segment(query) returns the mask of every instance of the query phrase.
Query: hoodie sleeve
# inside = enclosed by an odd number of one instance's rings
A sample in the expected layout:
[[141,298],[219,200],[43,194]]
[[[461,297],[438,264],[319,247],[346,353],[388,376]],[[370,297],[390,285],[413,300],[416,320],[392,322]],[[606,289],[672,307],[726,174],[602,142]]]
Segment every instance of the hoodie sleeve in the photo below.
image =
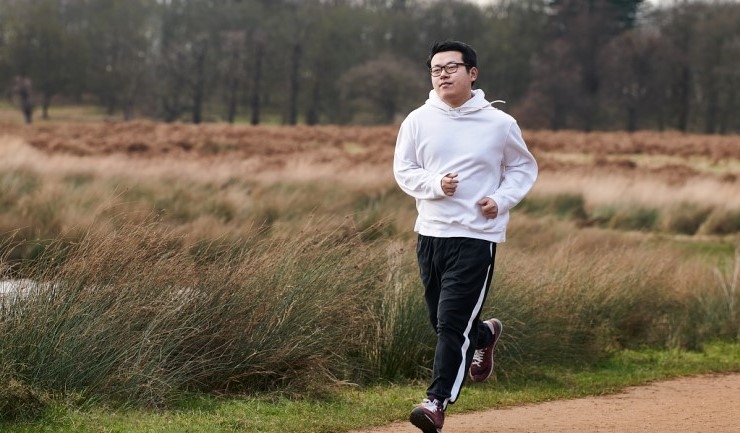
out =
[[446,197],[440,184],[444,174],[433,173],[423,168],[417,157],[417,143],[412,131],[413,129],[412,123],[408,119],[401,124],[397,139],[394,156],[393,170],[395,179],[401,189],[407,194],[417,199],[438,199]]
[[521,131],[516,122],[513,122],[507,135],[502,164],[502,181],[499,188],[491,197],[496,203],[501,213],[509,210],[521,201],[533,186],[538,174],[538,167],[535,159],[528,149],[522,136]]

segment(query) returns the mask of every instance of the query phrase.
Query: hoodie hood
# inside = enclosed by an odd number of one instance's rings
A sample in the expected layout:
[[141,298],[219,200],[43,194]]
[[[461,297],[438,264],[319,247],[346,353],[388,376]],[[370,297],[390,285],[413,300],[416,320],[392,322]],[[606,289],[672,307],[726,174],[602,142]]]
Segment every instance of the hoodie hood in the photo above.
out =
[[435,90],[431,89],[429,93],[429,97],[424,103],[441,110],[453,117],[463,116],[477,112],[484,109],[492,109],[491,103],[485,99],[485,92],[481,89],[473,89],[473,96],[461,106],[456,108],[451,107],[439,97]]

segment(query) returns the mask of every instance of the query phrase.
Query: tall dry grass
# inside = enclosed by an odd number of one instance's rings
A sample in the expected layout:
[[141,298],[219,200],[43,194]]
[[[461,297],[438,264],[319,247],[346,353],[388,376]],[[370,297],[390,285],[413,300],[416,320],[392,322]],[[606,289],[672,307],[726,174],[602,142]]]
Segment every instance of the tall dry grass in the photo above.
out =
[[[113,232],[88,231],[78,242],[53,241],[16,271],[34,283],[16,297],[2,297],[0,353],[4,362],[2,378],[50,393],[150,405],[167,405],[189,391],[253,393],[272,389],[299,394],[322,392],[334,384],[405,380],[424,377],[433,353],[434,335],[427,320],[417,276],[412,241],[369,241],[360,233],[335,223],[316,221],[297,232],[225,243],[188,244],[183,237],[156,222],[127,225]],[[528,218],[521,214],[511,231],[521,242],[502,245],[485,314],[500,317],[506,324],[507,333],[498,356],[501,376],[523,374],[531,363],[588,365],[620,349],[647,347],[700,349],[704,340],[737,338],[737,271],[720,286],[715,281],[715,264],[698,262],[692,254],[650,240],[591,229],[579,230],[569,223]]]
[[[132,124],[50,127],[19,130],[0,140],[0,279],[28,279],[33,290],[19,297],[0,295],[0,384],[13,384],[15,401],[42,401],[38,395],[78,394],[88,397],[163,406],[189,392],[324,392],[324,385],[424,378],[433,354],[434,336],[423,305],[414,254],[414,202],[395,187],[390,169],[393,129],[188,127],[181,125]],[[543,169],[534,191],[515,211],[508,242],[500,247],[493,289],[485,313],[503,318],[507,329],[497,365],[501,375],[522,373],[530,363],[590,363],[625,347],[680,347],[698,350],[708,339],[738,339],[737,275],[724,264],[735,248],[737,196],[730,164],[717,174],[680,169],[680,177],[641,167],[639,163],[604,164],[589,157],[565,163],[535,139]],[[698,152],[702,161],[733,148],[723,141]],[[611,152],[625,152],[624,137],[599,135]],[[557,152],[580,149],[558,135]],[[588,137],[576,137],[586,146]]]
[[[714,338],[734,339],[737,335],[729,329],[737,325],[737,321],[727,314],[725,297],[719,293],[713,277],[714,259],[705,262],[670,243],[657,242],[653,239],[591,229],[578,229],[571,224],[542,220],[532,220],[519,214],[519,222],[514,224],[512,236],[521,238],[516,247],[504,246],[498,262],[497,288],[491,295],[491,313],[515,323],[506,343],[522,362],[558,362],[589,363],[614,350],[645,347],[680,347],[699,351],[703,341]],[[707,298],[725,305],[707,308]],[[720,325],[728,327],[722,330],[711,327]]]
[[76,392],[117,400],[164,404],[185,391],[228,392],[253,392],[277,387],[301,393],[319,390],[337,377],[360,380],[367,372],[347,360],[366,350],[358,336],[374,325],[366,321],[378,297],[386,258],[372,246],[332,223],[314,222],[299,232],[223,245],[215,241],[195,246],[159,223],[127,224],[114,231],[89,231],[76,242],[52,241],[36,258],[24,262],[17,272],[36,283],[18,295],[6,295],[2,300],[0,322],[3,335],[0,350],[4,360],[14,360],[13,377],[43,389]]

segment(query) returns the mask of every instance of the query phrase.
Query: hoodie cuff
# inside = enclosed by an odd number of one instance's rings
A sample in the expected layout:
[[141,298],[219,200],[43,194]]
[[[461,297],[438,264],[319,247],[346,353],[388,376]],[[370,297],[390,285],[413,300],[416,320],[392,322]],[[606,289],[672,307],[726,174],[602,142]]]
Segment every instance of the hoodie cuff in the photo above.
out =
[[446,197],[446,196],[442,188],[442,180],[446,175],[447,174],[443,174],[437,176],[434,187],[435,196],[438,198],[442,198]]
[[491,198],[496,204],[498,209],[498,213],[501,214],[508,211],[510,208],[502,197],[498,197],[495,194],[487,197]]

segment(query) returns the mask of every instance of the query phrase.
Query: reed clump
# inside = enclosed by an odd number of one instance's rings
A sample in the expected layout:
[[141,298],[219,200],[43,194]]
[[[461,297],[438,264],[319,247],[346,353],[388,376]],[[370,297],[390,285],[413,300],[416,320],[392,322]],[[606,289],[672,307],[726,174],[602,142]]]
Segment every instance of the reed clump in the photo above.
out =
[[28,385],[6,376],[7,372],[3,371],[0,374],[0,422],[11,421],[22,421],[31,420],[38,416],[48,407],[49,399]]
[[677,203],[662,205],[650,205],[634,202],[611,203],[600,205],[588,204],[583,194],[567,193],[551,195],[534,195],[523,200],[518,209],[534,216],[552,215],[562,219],[573,221],[583,226],[596,226],[619,230],[691,235],[726,236],[740,232],[740,211],[719,206],[706,205],[682,201]]
[[141,402],[152,405],[166,404],[185,391],[224,392],[251,392],[276,388],[296,390],[296,394],[320,389],[343,371],[360,378],[364,373],[344,364],[349,354],[363,351],[353,331],[366,327],[362,320],[382,279],[373,271],[382,267],[359,237],[333,226],[333,232],[308,228],[290,236],[250,239],[226,246],[215,243],[199,246],[197,252],[160,223],[128,225],[112,232],[89,231],[75,243],[52,241],[36,259],[26,261],[14,271],[34,282],[31,287],[3,298],[0,323],[3,335],[0,350],[4,359],[15,360],[15,374],[37,387],[52,390],[70,390],[117,400]]

